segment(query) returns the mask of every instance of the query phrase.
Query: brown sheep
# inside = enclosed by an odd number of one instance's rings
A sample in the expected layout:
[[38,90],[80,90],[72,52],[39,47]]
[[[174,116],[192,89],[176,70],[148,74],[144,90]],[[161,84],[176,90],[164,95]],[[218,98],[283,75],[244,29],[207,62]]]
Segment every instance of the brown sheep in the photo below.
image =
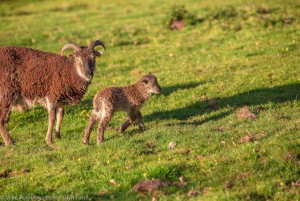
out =
[[0,132],[6,145],[12,145],[13,141],[6,127],[6,123],[8,120],[12,106],[16,106],[21,105],[22,108],[26,108],[26,105],[30,105],[38,103],[45,107],[48,111],[49,122],[47,134],[45,139],[47,144],[52,144],[52,132],[55,119],[57,120],[55,133],[56,137],[60,138],[60,127],[64,112],[64,105],[79,103],[85,94],[94,74],[96,64],[95,59],[96,55],[100,57],[102,53],[93,48],[99,45],[105,47],[101,41],[97,40],[90,43],[88,47],[84,46],[80,47],[74,44],[67,44],[62,47],[61,55],[65,49],[70,48],[74,50],[73,54],[69,57],[24,47],[8,46],[0,48]]
[[142,120],[142,116],[140,110],[145,101],[149,99],[152,94],[159,94],[161,90],[156,77],[150,73],[150,74],[144,76],[136,83],[132,85],[123,87],[113,87],[104,89],[97,93],[94,98],[93,103],[93,110],[88,124],[85,130],[85,134],[83,140],[83,144],[88,144],[90,135],[93,128],[98,120],[100,120],[98,127],[97,144],[100,144],[104,139],[104,133],[106,126],[112,117],[115,112],[121,110],[127,112],[128,118],[121,126],[119,129],[120,132],[124,132],[136,119],[141,130],[145,130],[145,126]]

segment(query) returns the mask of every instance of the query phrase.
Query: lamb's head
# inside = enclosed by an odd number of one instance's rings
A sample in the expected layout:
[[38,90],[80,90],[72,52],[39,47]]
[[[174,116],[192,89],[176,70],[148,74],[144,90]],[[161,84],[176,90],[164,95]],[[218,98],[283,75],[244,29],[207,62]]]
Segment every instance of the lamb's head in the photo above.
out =
[[71,43],[65,44],[61,50],[61,55],[63,55],[63,51],[69,48],[73,49],[74,51],[73,53],[75,65],[78,75],[83,79],[90,82],[94,74],[96,63],[96,56],[100,57],[102,54],[102,52],[94,49],[94,47],[101,45],[105,50],[106,50],[105,46],[102,41],[98,40],[95,41],[92,41],[89,46],[82,46],[80,47],[74,44]]
[[139,82],[142,84],[144,89],[145,89],[148,94],[159,94],[161,92],[161,88],[159,84],[158,83],[157,78],[152,74],[150,73],[146,75],[141,78]]

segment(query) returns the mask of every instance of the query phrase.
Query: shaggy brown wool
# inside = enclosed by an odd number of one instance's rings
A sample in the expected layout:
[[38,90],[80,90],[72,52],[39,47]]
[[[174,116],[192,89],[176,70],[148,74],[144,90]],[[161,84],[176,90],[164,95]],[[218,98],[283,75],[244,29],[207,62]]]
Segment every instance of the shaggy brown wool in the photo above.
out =
[[96,94],[94,98],[93,105],[93,110],[88,124],[86,128],[85,133],[83,140],[83,144],[88,144],[89,140],[90,134],[97,121],[100,119],[99,125],[98,127],[97,144],[100,144],[104,139],[104,131],[106,126],[116,111],[127,111],[128,118],[121,126],[119,130],[123,132],[137,119],[139,127],[143,131],[145,128],[140,110],[145,101],[149,99],[152,94],[159,94],[161,90],[156,78],[153,74],[148,74],[140,79],[138,82],[132,85],[123,87],[112,87],[104,89]]
[[[87,88],[90,83],[80,78],[74,68],[74,59],[66,56],[60,56],[56,54],[44,52],[28,48],[20,47],[8,47],[6,48],[0,48],[1,62],[1,75],[5,75],[0,77],[0,84],[7,90],[5,94],[16,92],[14,91],[20,92],[22,99],[28,100],[34,102],[41,102],[43,98],[48,97],[49,101],[55,103],[55,102],[60,103],[74,104],[80,102],[80,101],[84,95]],[[9,82],[9,85],[3,85]]]
[[5,125],[8,119],[12,105],[25,104],[40,104],[48,110],[49,114],[49,124],[46,139],[47,144],[52,144],[52,128],[57,114],[56,136],[60,139],[60,126],[63,116],[63,106],[67,104],[75,104],[80,102],[84,95],[90,83],[95,67],[95,56],[101,56],[101,52],[92,49],[97,45],[105,46],[101,41],[93,41],[89,47],[79,47],[73,44],[68,44],[63,47],[63,50],[69,48],[75,49],[74,53],[69,57],[23,47],[0,47],[0,131],[4,140],[6,145],[13,144],[12,140]]

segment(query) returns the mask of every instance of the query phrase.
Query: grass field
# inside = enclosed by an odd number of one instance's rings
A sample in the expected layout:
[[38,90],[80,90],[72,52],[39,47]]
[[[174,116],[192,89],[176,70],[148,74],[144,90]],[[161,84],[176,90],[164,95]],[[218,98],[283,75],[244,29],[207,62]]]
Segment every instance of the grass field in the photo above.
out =
[[[205,200],[300,200],[300,35],[300,0],[251,0],[246,2],[241,0],[212,0],[208,1],[186,0],[169,1],[163,0],[126,1],[122,0],[61,1],[55,0],[19,0],[15,1],[0,1],[0,46],[11,45],[24,46],[59,53],[62,46],[69,42],[85,46],[92,40],[100,39],[106,43],[107,51],[97,62],[96,74],[83,100],[79,105],[67,107],[62,126],[62,140],[54,139],[54,145],[49,147],[44,142],[48,123],[46,110],[38,106],[25,113],[12,112],[8,126],[15,143],[12,147],[0,146],[0,200],[23,197],[47,200],[112,200]],[[122,135],[115,131],[126,117],[126,113],[116,113],[105,133],[105,142],[96,147],[96,129],[92,133],[90,147],[80,144],[91,109],[93,97],[98,90],[110,86],[123,86],[134,82],[149,71],[156,75],[162,88],[162,93],[151,98],[141,110],[147,130],[141,133],[136,126],[132,126]],[[137,193],[132,189],[138,182],[151,178],[167,183],[164,187],[149,193]],[[168,25],[171,18],[182,15],[186,26],[180,30],[169,30]],[[251,111],[251,118],[242,118],[242,109]],[[168,149],[169,142],[176,142],[175,149]],[[182,175],[183,183],[178,180]]]

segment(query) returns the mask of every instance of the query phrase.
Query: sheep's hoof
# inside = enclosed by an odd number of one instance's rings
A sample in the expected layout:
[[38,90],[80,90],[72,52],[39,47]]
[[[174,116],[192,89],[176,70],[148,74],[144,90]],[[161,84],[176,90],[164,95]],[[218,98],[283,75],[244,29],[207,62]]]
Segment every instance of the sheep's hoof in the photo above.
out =
[[97,145],[99,145],[105,140],[98,140],[97,143]]
[[89,142],[85,140],[83,140],[82,143],[84,145],[89,145]]
[[139,126],[139,128],[142,132],[146,130],[146,127],[144,126]]
[[60,132],[55,132],[55,134],[56,138],[61,139],[61,137]]
[[53,144],[53,141],[51,140],[46,140],[46,144],[50,146],[51,145]]

